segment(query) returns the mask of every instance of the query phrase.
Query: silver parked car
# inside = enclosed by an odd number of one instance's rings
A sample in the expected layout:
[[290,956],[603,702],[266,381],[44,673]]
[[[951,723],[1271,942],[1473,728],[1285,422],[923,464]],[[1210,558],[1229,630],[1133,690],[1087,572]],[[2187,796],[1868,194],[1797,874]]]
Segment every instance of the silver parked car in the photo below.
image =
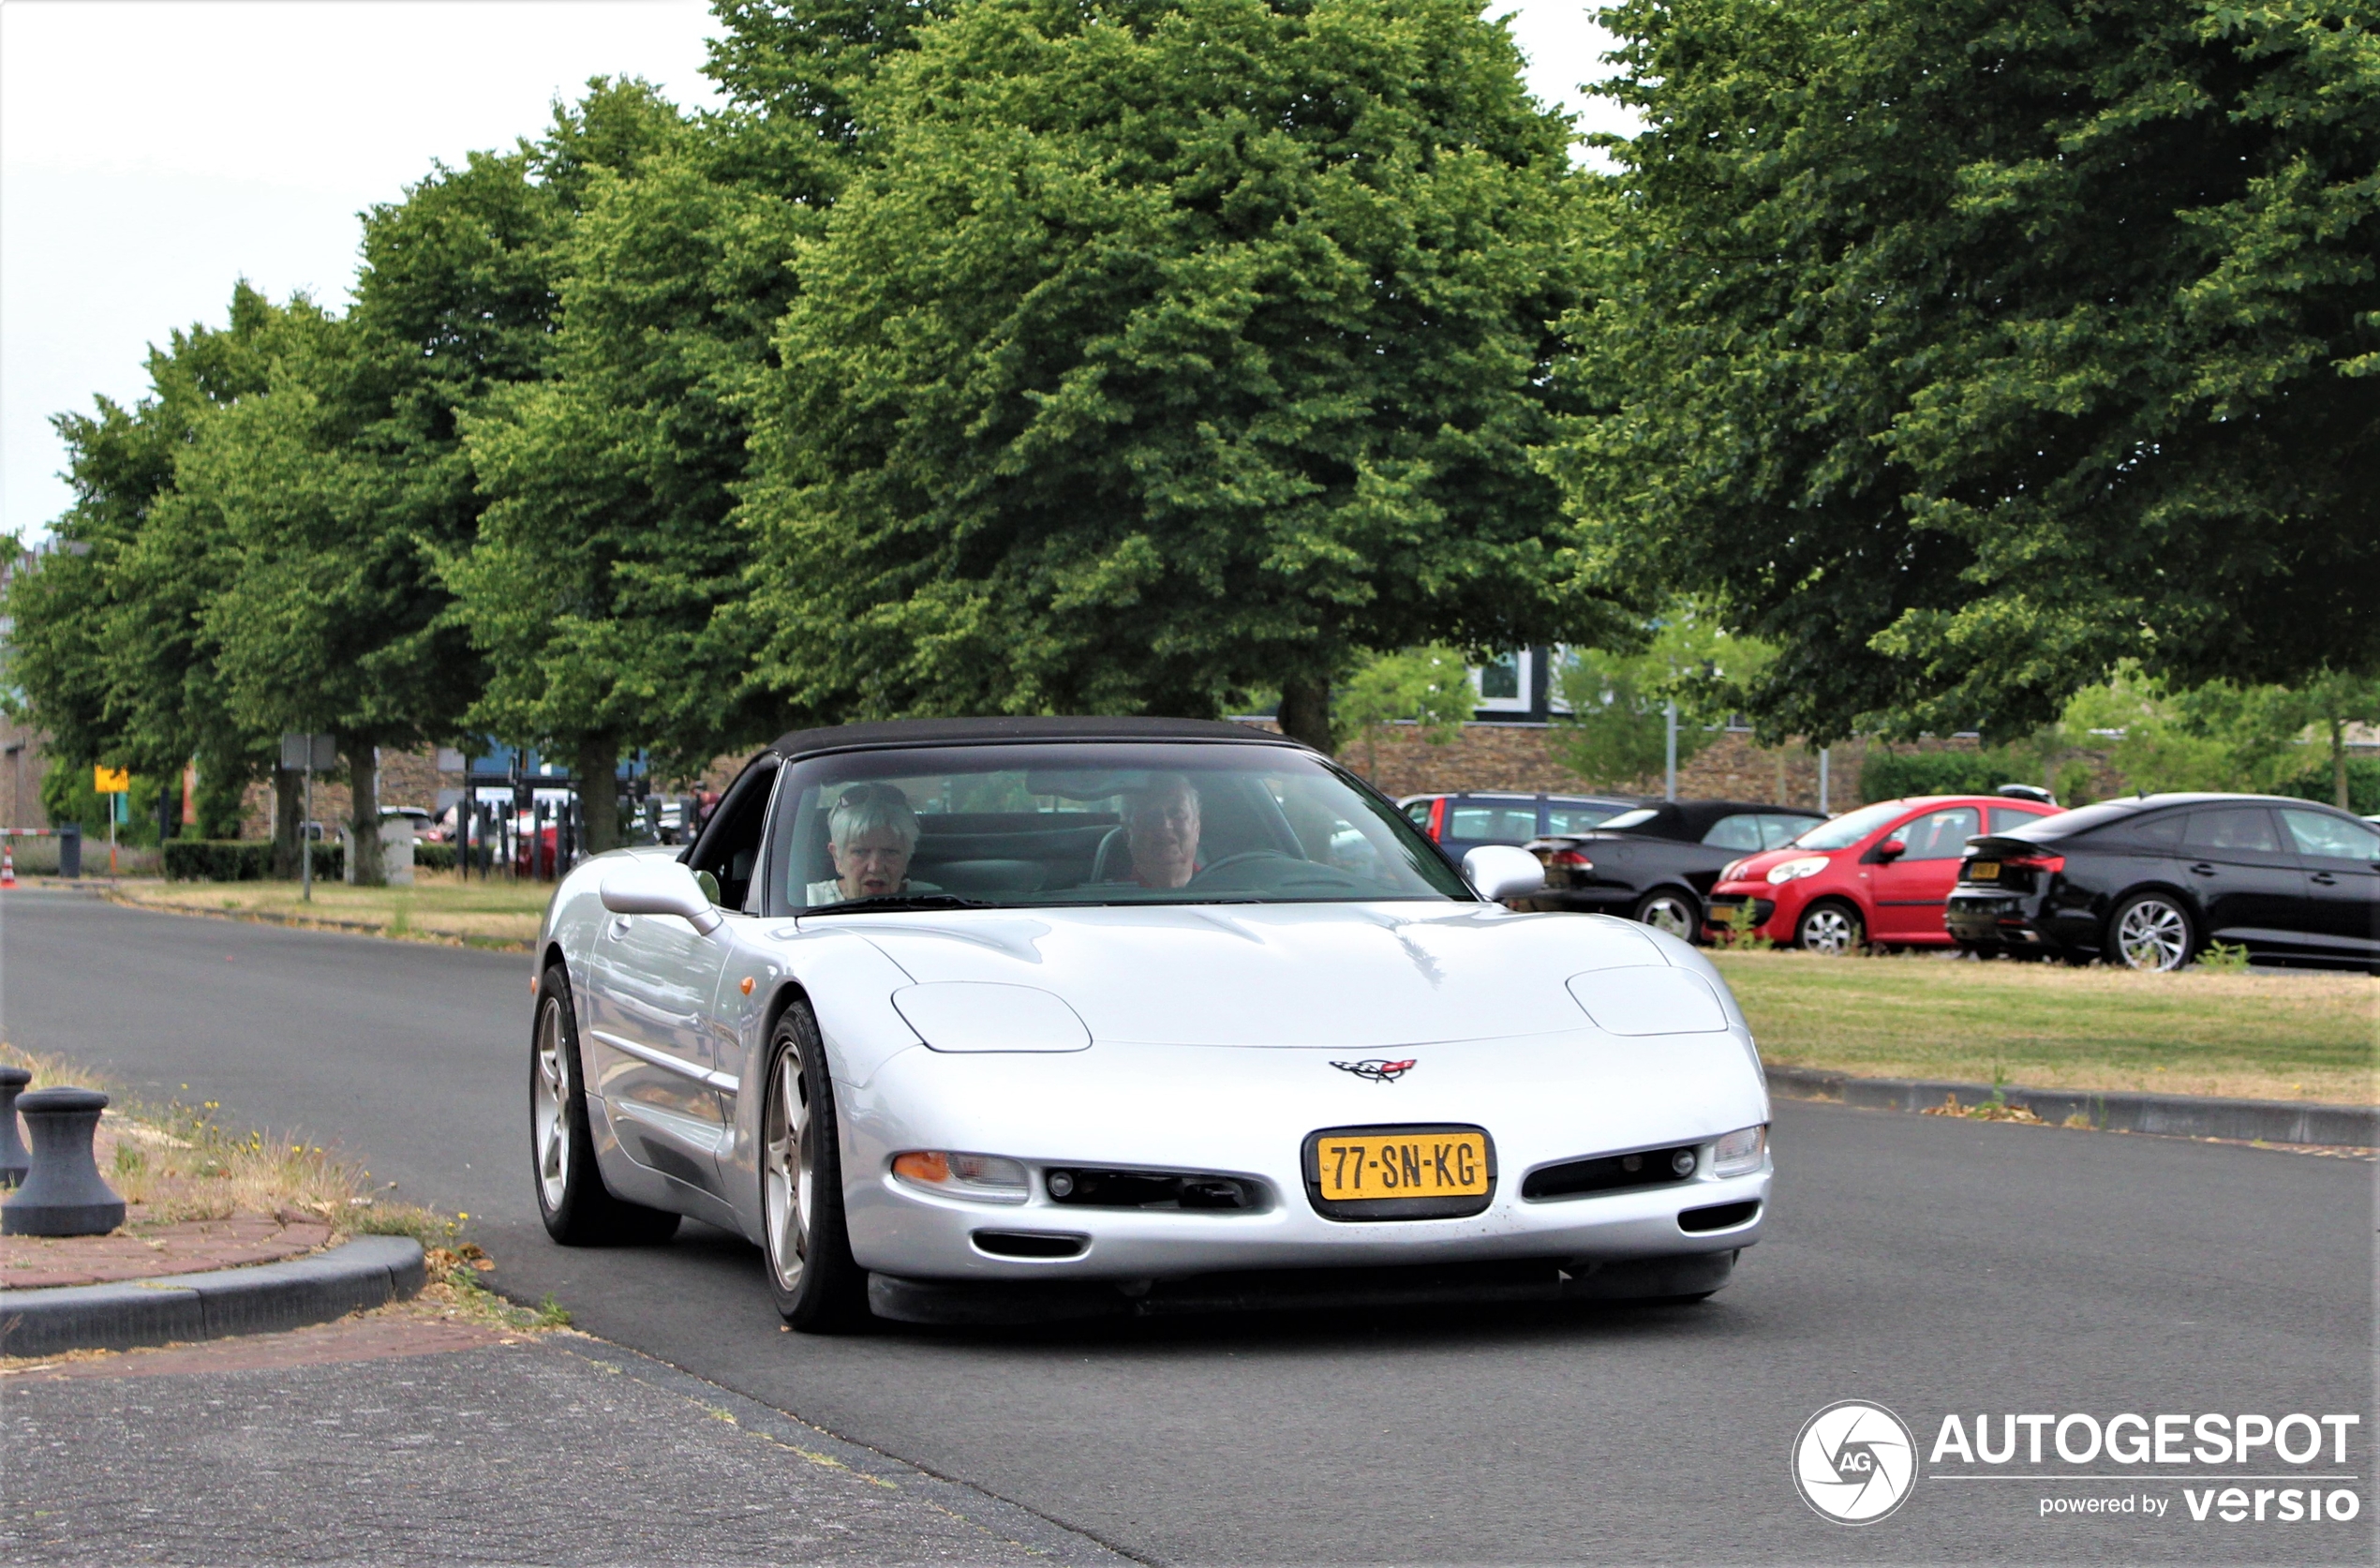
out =
[[790,734],[750,764],[691,847],[622,850],[587,862],[558,889],[539,941],[530,1109],[537,1192],[550,1234],[572,1246],[662,1240],[687,1214],[751,1238],[780,1311],[797,1328],[832,1331],[876,1318],[955,1322],[1441,1295],[1698,1299],[1727,1282],[1737,1252],[1759,1238],[1771,1179],[1764,1083],[1747,1024],[1718,973],[1684,941],[1618,919],[1503,908],[1541,876],[1532,856],[1492,844],[1456,865],[1382,797],[1303,745],[1231,724],[1126,718],[882,723]]

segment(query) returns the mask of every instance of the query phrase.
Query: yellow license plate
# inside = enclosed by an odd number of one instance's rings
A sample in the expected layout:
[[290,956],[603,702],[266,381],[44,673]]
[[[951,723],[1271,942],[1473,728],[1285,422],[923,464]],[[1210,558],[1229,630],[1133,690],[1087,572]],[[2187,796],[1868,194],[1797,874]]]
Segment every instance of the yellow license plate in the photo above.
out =
[[1980,860],[1972,863],[1970,869],[1970,879],[1977,881],[1993,880],[1998,879],[2001,867],[2000,862]]
[[1313,1140],[1309,1175],[1317,1196],[1326,1202],[1407,1201],[1480,1196],[1491,1192],[1493,1186],[1486,1134],[1475,1129],[1391,1129],[1324,1133]]

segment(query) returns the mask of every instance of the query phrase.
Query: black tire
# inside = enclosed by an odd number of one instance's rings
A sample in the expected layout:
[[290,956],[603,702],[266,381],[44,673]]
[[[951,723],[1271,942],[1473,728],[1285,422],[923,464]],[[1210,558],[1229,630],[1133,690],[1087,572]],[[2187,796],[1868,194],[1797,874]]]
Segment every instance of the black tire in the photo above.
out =
[[1962,956],[1977,960],[1998,959],[2006,955],[2006,949],[2002,944],[1958,941],[1954,945]]
[[679,1228],[680,1215],[617,1199],[602,1182],[586,1107],[583,1068],[567,969],[556,963],[541,978],[532,1039],[530,1091],[533,1187],[545,1228],[552,1239],[565,1246],[646,1246],[668,1241]]
[[1838,956],[1845,956],[1866,946],[1867,934],[1864,919],[1857,907],[1840,899],[1823,899],[1812,904],[1797,918],[1793,945],[1806,950]]
[[807,1001],[796,999],[777,1023],[766,1058],[758,1157],[765,1277],[779,1313],[797,1331],[822,1334],[849,1333],[869,1324],[868,1275],[852,1259],[844,1214],[838,1121],[831,1080],[814,1016]]
[[1649,891],[1637,901],[1630,917],[1638,922],[1666,931],[1690,943],[1699,942],[1705,914],[1700,901],[1691,891],[1673,887],[1661,887]]
[[2180,897],[2159,889],[2135,894],[2120,901],[2108,918],[2104,951],[2108,963],[2147,972],[2167,972],[2187,965],[2196,954],[2198,938],[2194,918]]

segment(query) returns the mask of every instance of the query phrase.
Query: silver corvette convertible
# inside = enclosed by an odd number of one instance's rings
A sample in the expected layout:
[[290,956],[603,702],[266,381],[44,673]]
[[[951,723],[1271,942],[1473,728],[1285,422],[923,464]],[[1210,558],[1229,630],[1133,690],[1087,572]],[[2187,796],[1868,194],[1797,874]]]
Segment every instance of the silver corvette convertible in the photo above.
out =
[[788,735],[745,769],[692,845],[596,857],[558,889],[539,940],[530,1094],[535,1188],[551,1236],[570,1246],[660,1241],[687,1215],[753,1241],[779,1310],[798,1329],[839,1330],[876,1319],[964,1322],[1351,1300],[1701,1298],[1720,1287],[1761,1230],[1771,1180],[1764,1080],[1745,1022],[1720,978],[1687,943],[1606,917],[1512,913],[1498,903],[1539,883],[1532,857],[1490,845],[1454,865],[1372,789],[1303,745],[1232,724],[1123,719],[1014,719],[863,724]]

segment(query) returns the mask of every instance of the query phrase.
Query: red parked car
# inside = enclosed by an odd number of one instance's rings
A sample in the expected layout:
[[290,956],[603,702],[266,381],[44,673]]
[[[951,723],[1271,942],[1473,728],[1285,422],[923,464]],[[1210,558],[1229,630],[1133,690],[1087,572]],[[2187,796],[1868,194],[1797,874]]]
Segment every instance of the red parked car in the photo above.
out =
[[2040,792],[2015,785],[2001,795],[1910,798],[1870,804],[1808,829],[1785,847],[1745,857],[1725,868],[1707,900],[1707,928],[1716,936],[1730,932],[1736,911],[1748,902],[1756,933],[1777,943],[1833,954],[1866,946],[1952,946],[1944,911],[1971,836],[2002,832],[2060,810]]

